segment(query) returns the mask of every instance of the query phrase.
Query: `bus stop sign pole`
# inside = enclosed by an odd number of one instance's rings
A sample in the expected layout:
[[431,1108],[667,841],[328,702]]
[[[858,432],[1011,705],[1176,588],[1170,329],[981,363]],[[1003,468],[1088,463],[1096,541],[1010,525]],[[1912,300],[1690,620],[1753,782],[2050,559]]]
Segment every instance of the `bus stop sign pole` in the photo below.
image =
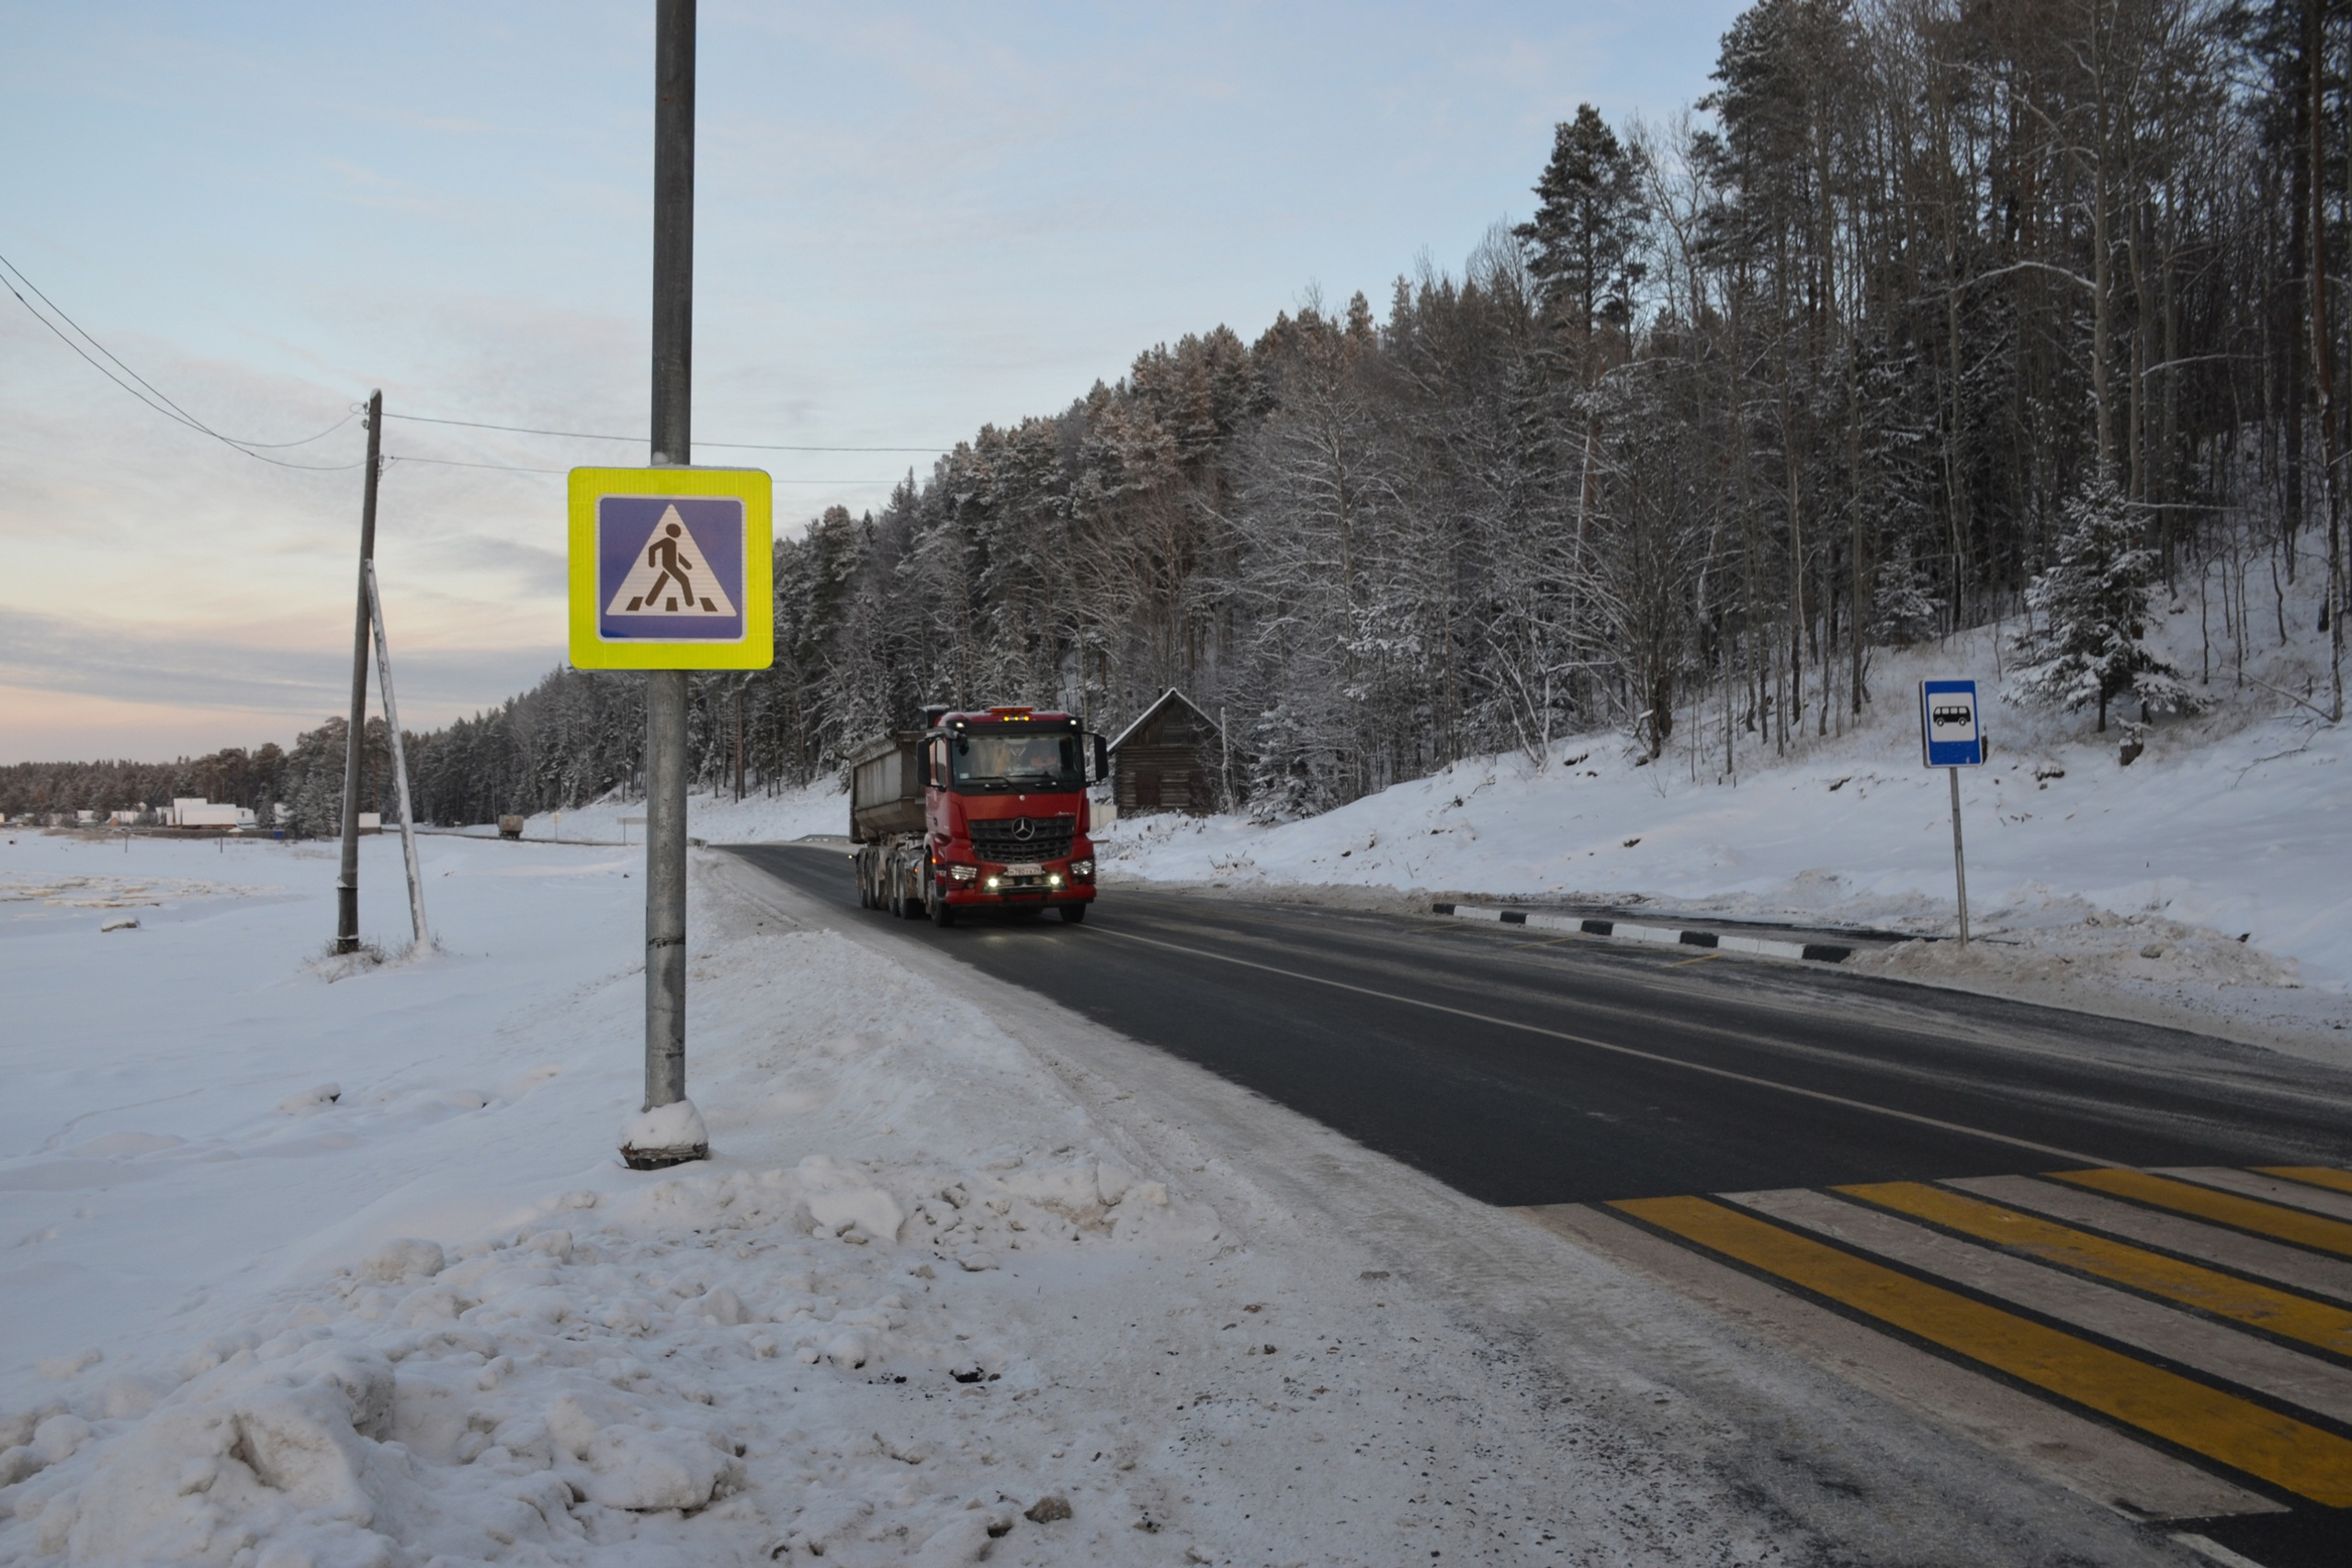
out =
[[1961,768],[1983,766],[1987,750],[1980,721],[1977,689],[1973,680],[1932,680],[1920,682],[1923,759],[1926,766],[1945,768],[1949,776],[1958,910],[1959,940],[1964,950],[1970,936],[1966,891],[1959,777]]

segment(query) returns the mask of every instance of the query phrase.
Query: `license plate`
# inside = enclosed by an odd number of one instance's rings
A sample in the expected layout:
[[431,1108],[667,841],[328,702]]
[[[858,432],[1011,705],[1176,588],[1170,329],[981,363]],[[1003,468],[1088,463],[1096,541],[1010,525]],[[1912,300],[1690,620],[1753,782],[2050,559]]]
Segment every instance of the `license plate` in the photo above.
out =
[[1038,863],[1008,864],[1004,874],[1009,876],[1030,877],[1044,875],[1044,866]]

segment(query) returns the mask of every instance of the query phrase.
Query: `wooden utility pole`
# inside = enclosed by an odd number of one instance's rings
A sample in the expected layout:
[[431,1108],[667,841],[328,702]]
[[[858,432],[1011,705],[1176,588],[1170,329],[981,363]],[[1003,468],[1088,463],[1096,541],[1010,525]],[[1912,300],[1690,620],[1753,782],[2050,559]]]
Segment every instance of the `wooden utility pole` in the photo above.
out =
[[358,818],[360,809],[371,615],[370,580],[377,518],[383,399],[379,389],[370,394],[366,422],[368,434],[357,587],[350,708],[346,741],[340,869],[337,885],[337,930],[334,951],[349,953],[359,947],[358,884]]

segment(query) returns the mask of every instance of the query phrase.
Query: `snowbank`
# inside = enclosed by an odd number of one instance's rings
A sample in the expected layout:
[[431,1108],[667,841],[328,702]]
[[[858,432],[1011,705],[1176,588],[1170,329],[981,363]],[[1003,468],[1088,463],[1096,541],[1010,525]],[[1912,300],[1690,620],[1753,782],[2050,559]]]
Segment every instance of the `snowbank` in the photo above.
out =
[[[1667,755],[1645,766],[1619,736],[1588,735],[1555,747],[1539,766],[1516,754],[1467,761],[1314,818],[1265,829],[1237,818],[1129,818],[1098,838],[1105,874],[1268,892],[1315,887],[1584,902],[1803,923],[1860,925],[1948,936],[1956,929],[1947,776],[1920,765],[1914,682],[1925,677],[1969,677],[1999,691],[1992,631],[1876,659],[1871,707],[1779,753],[1736,729],[1732,772],[1724,769],[1722,706],[1686,716]],[[2217,652],[2206,716],[2158,721],[2135,763],[2120,763],[2120,724],[2096,737],[2089,716],[2022,710],[1995,697],[1985,705],[1993,762],[1962,777],[1973,929],[1984,944],[1966,961],[1938,944],[1882,960],[1890,974],[2029,991],[2038,984],[2174,1006],[2217,1023],[2309,1040],[2352,1024],[2352,894],[2334,869],[2352,863],[2346,731],[2252,682],[2241,689]],[[2325,691],[2324,649],[2308,638],[2249,657],[2248,674],[2285,692]],[[2163,639],[2193,678],[2199,668],[2193,598],[2166,616]]]
[[[1148,1137],[1091,1110],[1134,1098],[1099,1084],[1082,1100],[1046,1060],[953,992],[840,933],[806,927],[740,862],[695,857],[690,1079],[716,1157],[660,1174],[626,1170],[611,1144],[641,1089],[639,856],[579,847],[429,839],[423,850],[440,953],[359,967],[312,962],[333,927],[333,853],[305,845],[111,844],[44,834],[0,846],[11,918],[0,927],[0,1064],[13,1089],[0,1102],[0,1562],[407,1568],[481,1562],[1156,1563],[1287,1561],[1510,1560],[1569,1529],[1610,1562],[1686,1562],[1691,1539],[1729,1562],[1776,1551],[1696,1456],[1702,1419],[1654,1442],[1577,1411],[1413,1287],[1262,1197],[1242,1202],[1255,1239],[1199,1197],[1200,1158],[1171,1169],[1150,1152],[1182,1137],[1156,1120]],[[373,935],[405,921],[396,840],[363,844],[363,928]],[[1665,1407],[1633,1373],[1595,1368],[1585,1381],[1645,1414]],[[138,931],[99,930],[128,907]]]

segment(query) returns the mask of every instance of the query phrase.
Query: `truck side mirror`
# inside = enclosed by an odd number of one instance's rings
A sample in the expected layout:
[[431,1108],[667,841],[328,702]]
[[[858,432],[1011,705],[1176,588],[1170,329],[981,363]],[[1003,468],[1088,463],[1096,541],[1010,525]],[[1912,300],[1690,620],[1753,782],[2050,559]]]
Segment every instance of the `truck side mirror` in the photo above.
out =
[[1110,768],[1106,738],[1098,733],[1091,737],[1095,781],[1099,782],[1108,778]]

